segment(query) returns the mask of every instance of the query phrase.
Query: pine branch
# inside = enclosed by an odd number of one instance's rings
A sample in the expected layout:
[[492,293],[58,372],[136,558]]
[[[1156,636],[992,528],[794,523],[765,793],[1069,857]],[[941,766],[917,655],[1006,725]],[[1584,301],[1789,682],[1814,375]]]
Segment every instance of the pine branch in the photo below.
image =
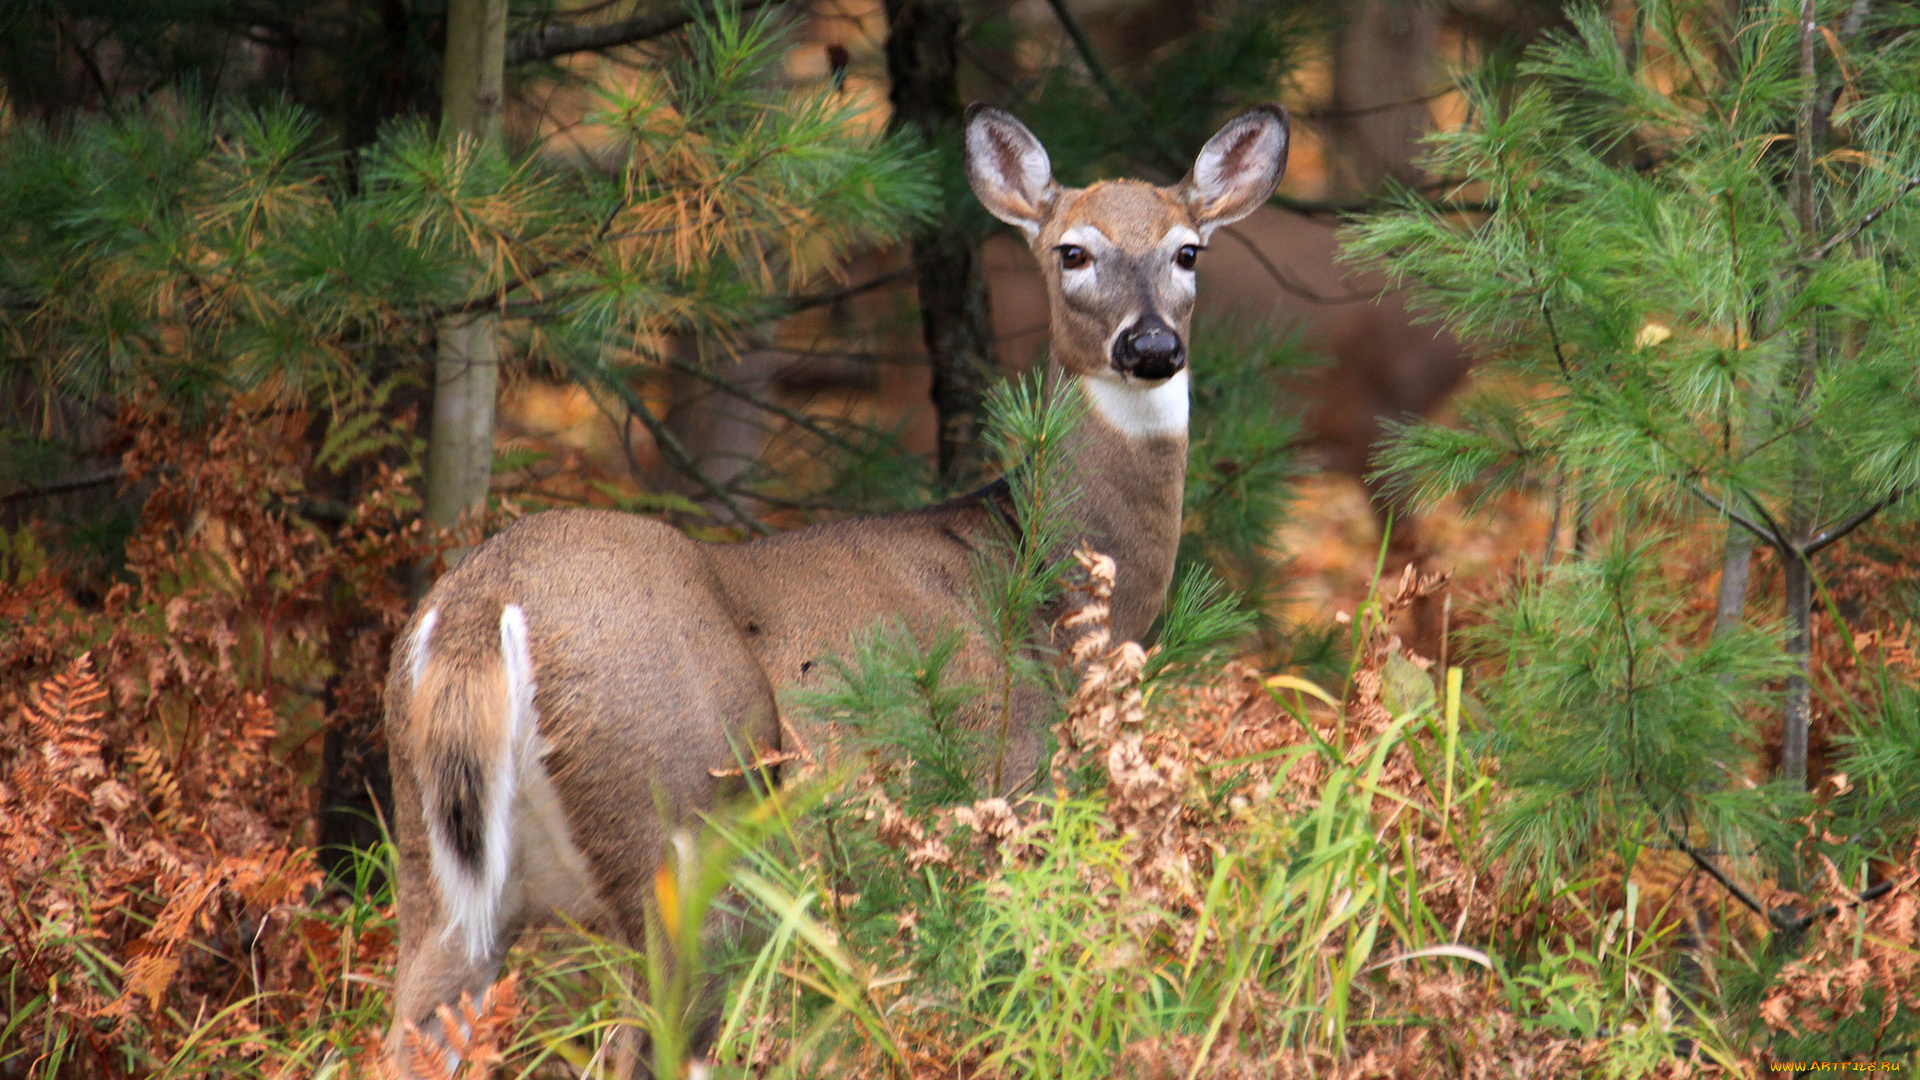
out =
[[1826,547],[1844,537],[1902,498],[1905,493],[1904,489],[1897,489],[1886,497],[1833,526],[1816,534],[1804,543],[1801,550],[1804,556],[1810,557]]
[[1790,551],[1791,545],[1783,533],[1755,522],[1727,504],[1716,498],[1695,481],[1683,481],[1687,490],[1720,514],[1739,525],[1776,550],[1784,553]]

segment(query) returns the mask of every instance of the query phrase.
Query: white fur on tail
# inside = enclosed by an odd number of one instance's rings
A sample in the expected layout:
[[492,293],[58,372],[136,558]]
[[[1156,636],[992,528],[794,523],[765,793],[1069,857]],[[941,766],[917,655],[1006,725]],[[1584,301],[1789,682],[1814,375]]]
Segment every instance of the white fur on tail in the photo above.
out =
[[469,957],[487,959],[497,944],[501,903],[513,857],[512,815],[523,765],[537,754],[537,719],[534,706],[535,681],[524,612],[520,606],[508,603],[501,612],[500,644],[505,686],[505,738],[482,750],[493,758],[475,763],[485,779],[477,808],[483,819],[481,859],[478,873],[457,855],[435,813],[428,813],[431,863],[448,916],[446,936],[461,938]]
[[436,608],[428,611],[420,620],[413,635],[408,639],[406,656],[412,682],[412,688],[417,691],[424,671],[430,658],[430,638],[437,623],[438,613]]

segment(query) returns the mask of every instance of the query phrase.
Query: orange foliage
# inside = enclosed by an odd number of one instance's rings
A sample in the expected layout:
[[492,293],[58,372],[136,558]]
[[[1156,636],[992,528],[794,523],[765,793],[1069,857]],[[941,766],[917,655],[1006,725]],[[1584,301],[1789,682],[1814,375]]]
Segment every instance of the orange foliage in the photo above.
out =
[[127,545],[127,576],[91,611],[72,601],[55,569],[0,588],[0,948],[20,979],[12,986],[14,1066],[33,1076],[145,1076],[191,1043],[201,1062],[232,1055],[274,1072],[263,1030],[297,1024],[319,1027],[384,978],[392,962],[385,923],[340,918],[343,898],[319,896],[320,873],[311,850],[312,778],[318,740],[328,723],[374,731],[386,649],[407,608],[399,571],[445,543],[410,522],[412,500],[404,470],[382,461],[365,464],[359,499],[328,529],[302,512],[313,467],[302,416],[230,417],[208,433],[193,434],[168,421],[129,411],[119,421],[131,444],[124,461],[129,483],[149,486],[138,530]]

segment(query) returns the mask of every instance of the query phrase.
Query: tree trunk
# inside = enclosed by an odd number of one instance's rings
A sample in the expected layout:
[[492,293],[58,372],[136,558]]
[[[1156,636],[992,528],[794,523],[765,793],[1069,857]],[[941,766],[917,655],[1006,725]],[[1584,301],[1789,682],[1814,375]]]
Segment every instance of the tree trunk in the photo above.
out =
[[[951,487],[969,481],[980,466],[983,399],[998,369],[991,332],[987,285],[973,237],[949,219],[926,227],[913,238],[912,250],[924,340],[932,366],[932,398],[938,419],[938,464],[941,480]],[[947,151],[957,147],[963,113],[955,77],[961,10],[956,0],[886,0],[889,29],[886,49],[894,128],[917,128],[931,145]],[[956,168],[946,170],[948,202],[970,198]]]
[[1431,90],[1431,74],[1438,36],[1437,8],[1421,0],[1364,0],[1348,8],[1349,15],[1338,36],[1334,77],[1334,119],[1330,127],[1338,153],[1339,187],[1355,196],[1375,191],[1386,178],[1410,183],[1418,179],[1412,162],[1419,150],[1418,141],[1430,125],[1428,107],[1421,97]]
[[[439,323],[431,408],[424,514],[434,525],[449,526],[486,499],[492,471],[494,412],[498,382],[499,344],[497,315],[485,314],[452,317]],[[391,806],[391,781],[387,748],[379,736],[378,707],[363,714],[364,723],[344,722],[337,708],[338,676],[327,684],[328,726],[324,737],[316,829],[324,867],[341,882],[354,885],[352,850],[370,850],[379,840]],[[446,55],[441,89],[442,137],[465,135],[496,146],[500,142],[506,17],[505,0],[451,0],[447,13]],[[381,107],[403,105],[408,95],[391,87],[349,96],[347,129],[349,145],[368,139],[387,114]],[[396,57],[405,52],[407,8],[400,3],[381,3],[388,36],[385,44]],[[353,637],[373,631],[370,624],[338,626],[336,634],[342,656],[351,656]],[[426,566],[412,568],[411,587],[417,597],[430,584]]]
[[[492,473],[494,417],[500,359],[498,315],[483,312],[450,317],[439,325],[425,499],[425,515],[434,525],[449,526],[472,509],[484,505]],[[442,138],[448,140],[464,136],[495,147],[500,143],[507,0],[450,0],[447,16],[446,55],[442,86]]]

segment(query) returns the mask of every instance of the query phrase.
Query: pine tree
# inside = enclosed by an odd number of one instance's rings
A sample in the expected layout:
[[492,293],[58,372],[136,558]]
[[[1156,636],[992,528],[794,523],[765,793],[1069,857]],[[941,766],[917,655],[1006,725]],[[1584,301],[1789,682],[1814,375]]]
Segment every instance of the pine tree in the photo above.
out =
[[[1482,644],[1504,671],[1488,690],[1521,794],[1508,828],[1551,870],[1566,869],[1594,838],[1739,852],[1771,837],[1776,857],[1807,777],[1809,631],[1820,554],[1875,518],[1898,512],[1920,474],[1914,260],[1920,235],[1920,26],[1911,7],[1784,0],[1735,6],[1650,0],[1615,11],[1588,8],[1526,56],[1514,81],[1489,71],[1464,82],[1472,120],[1434,139],[1431,174],[1458,178],[1492,207],[1483,216],[1447,216],[1417,205],[1372,218],[1357,249],[1421,285],[1436,314],[1491,355],[1497,375],[1460,406],[1460,425],[1417,424],[1400,430],[1388,473],[1422,502],[1469,491],[1478,500],[1516,488],[1552,491],[1581,523],[1572,557],[1554,550],[1540,579],[1499,604]],[[1761,799],[1746,788],[1738,718],[1768,699],[1770,678],[1782,681],[1780,787]],[[1723,551],[1718,629],[1678,603],[1688,555],[1705,541]],[[1745,612],[1745,553],[1756,544],[1782,567],[1781,625]]]

